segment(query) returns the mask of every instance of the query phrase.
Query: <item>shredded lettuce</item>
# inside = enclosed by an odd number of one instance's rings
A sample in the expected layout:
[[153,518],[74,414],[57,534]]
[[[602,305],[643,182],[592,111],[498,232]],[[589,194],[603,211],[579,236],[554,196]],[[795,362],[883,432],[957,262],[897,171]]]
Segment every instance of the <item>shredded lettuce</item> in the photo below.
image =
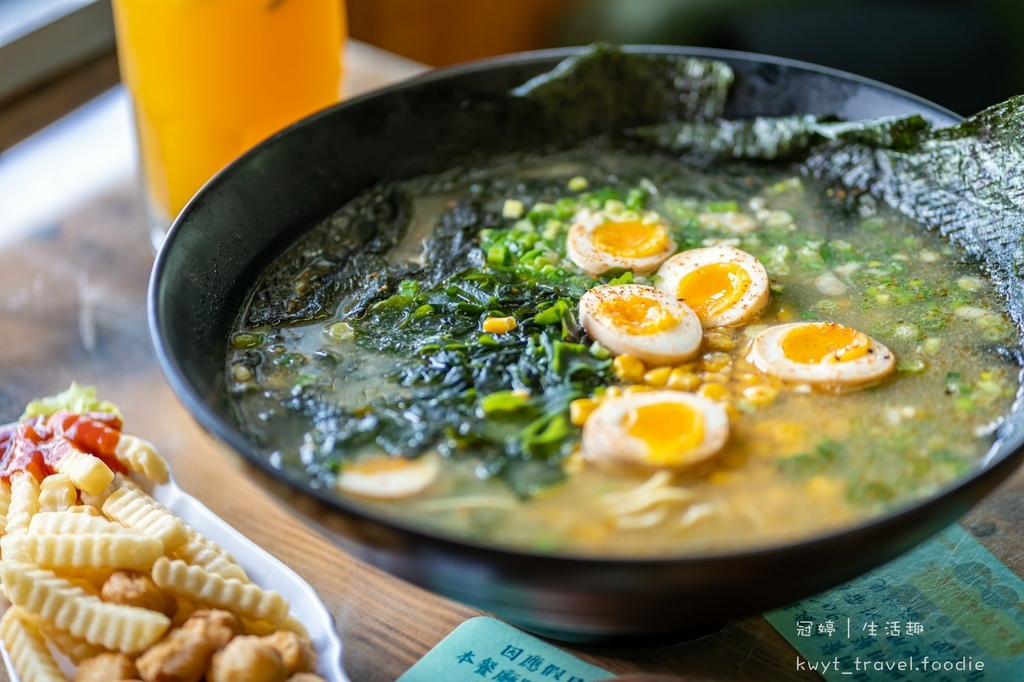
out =
[[47,417],[61,410],[67,410],[74,413],[99,412],[107,412],[121,417],[121,412],[116,405],[108,401],[98,399],[95,385],[80,385],[73,381],[68,389],[56,395],[39,398],[28,403],[20,419],[25,419],[40,416]]

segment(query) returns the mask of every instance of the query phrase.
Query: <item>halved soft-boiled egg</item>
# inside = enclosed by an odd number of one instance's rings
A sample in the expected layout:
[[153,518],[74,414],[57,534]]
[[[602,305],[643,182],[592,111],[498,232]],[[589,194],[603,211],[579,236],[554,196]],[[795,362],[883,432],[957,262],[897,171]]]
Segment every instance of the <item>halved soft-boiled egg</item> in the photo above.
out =
[[697,353],[703,337],[703,330],[699,319],[689,307],[659,289],[646,285],[627,284],[623,285],[601,285],[590,290],[581,297],[579,308],[580,322],[591,338],[600,343],[617,355],[628,354],[650,363],[669,364],[685,361]]
[[597,275],[613,269],[628,269],[639,274],[652,272],[677,249],[676,244],[669,234],[668,225],[657,213],[651,212],[640,214],[629,212],[617,214],[585,209],[577,214],[567,236],[567,256],[586,273]]
[[862,387],[879,381],[895,369],[895,355],[885,346],[858,330],[841,324],[829,322],[810,322],[785,324],[768,328],[754,339],[749,359],[765,373],[787,381],[800,382],[831,389]]
[[336,484],[339,489],[347,493],[368,497],[386,499],[396,499],[410,497],[423,491],[437,479],[440,469],[440,459],[436,453],[429,453],[416,458],[394,457],[384,454],[378,454],[362,458],[354,462],[343,464],[338,476]]
[[595,463],[670,469],[682,469],[707,460],[723,447],[729,436],[729,419],[723,405],[693,394],[667,390],[659,390],[607,399],[601,403],[584,424],[581,444],[584,457]]
[[684,302],[694,310],[704,326],[709,328],[747,323],[762,312],[769,302],[770,288],[768,276],[764,266],[753,256],[732,246],[714,246],[689,250],[676,254],[663,263],[658,271],[657,287]]

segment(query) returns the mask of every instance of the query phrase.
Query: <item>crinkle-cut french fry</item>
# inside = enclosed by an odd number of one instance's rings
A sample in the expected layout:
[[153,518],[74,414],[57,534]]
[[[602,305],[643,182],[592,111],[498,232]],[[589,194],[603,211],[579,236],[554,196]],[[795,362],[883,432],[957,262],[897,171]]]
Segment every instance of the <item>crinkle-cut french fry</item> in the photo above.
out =
[[103,516],[97,507],[88,504],[72,505],[67,511],[68,513],[83,514],[96,517]]
[[[217,544],[189,525],[184,524],[188,540],[183,544],[170,552],[174,558],[181,559],[192,565],[199,566],[209,572],[217,573],[226,578],[240,580],[244,582],[250,580],[242,567],[232,555]],[[124,484],[136,492],[152,506],[165,512],[170,516],[174,516],[173,512],[148,495],[130,481],[126,480]]]
[[0,638],[7,650],[16,673],[22,682],[66,682],[66,679],[53,658],[37,626],[24,611],[15,606],[10,608],[0,620]]
[[170,626],[170,619],[163,614],[136,607],[106,603],[51,571],[5,560],[0,562],[0,580],[11,603],[52,622],[55,627],[92,644],[101,645],[110,650],[131,654],[141,652],[159,640]]
[[187,598],[200,605],[228,610],[241,618],[255,621],[264,620],[273,623],[280,623],[288,617],[288,601],[276,592],[264,589],[254,584],[234,579],[227,579],[218,574],[208,572],[198,566],[190,566],[182,560],[172,560],[162,557],[153,564],[152,577],[157,586],[169,594]]
[[29,526],[29,533],[40,535],[72,533],[103,533],[134,534],[135,532],[118,523],[97,515],[67,511],[41,511],[32,517]]
[[187,541],[188,535],[184,522],[179,519],[142,491],[124,487],[111,494],[103,504],[102,510],[107,516],[136,531],[150,537],[158,538],[163,545],[165,552],[172,552]]
[[163,483],[169,481],[169,473],[167,463],[156,451],[151,443],[143,439],[127,434],[122,433],[116,447],[115,454],[116,458],[130,470],[144,475],[148,480],[158,483]]
[[79,496],[82,500],[82,507],[91,507],[97,510],[101,509],[106,499],[112,496],[123,487],[127,487],[133,489],[133,491],[142,491],[142,487],[130,478],[120,473],[115,473],[113,481],[101,491],[95,495],[91,495],[82,490]]
[[58,473],[66,474],[77,488],[86,493],[94,495],[100,493],[113,481],[114,473],[103,461],[96,457],[80,450],[74,449],[61,456],[57,461],[54,467]]
[[188,564],[200,567],[208,572],[215,573],[229,579],[236,579],[247,583],[249,579],[245,571],[232,555],[217,544],[189,526],[186,526],[189,538],[186,543],[173,552],[174,557],[183,560]]
[[53,512],[66,510],[76,503],[78,496],[78,491],[67,474],[56,473],[45,477],[40,484],[39,504],[41,512]]
[[97,494],[91,494],[85,491],[80,491],[80,497],[83,507],[90,507],[99,510],[107,498],[120,487],[117,480],[117,475],[115,475],[115,480],[101,491]]
[[39,511],[39,501],[40,485],[34,475],[25,471],[19,471],[11,475],[11,498],[7,515],[7,521],[5,529],[6,534],[27,532],[31,517]]
[[0,535],[4,534],[7,524],[7,517],[9,508],[11,501],[11,490],[9,482],[0,480]]
[[164,555],[164,548],[159,539],[135,533],[107,533],[39,535],[28,533],[0,537],[0,546],[4,558],[33,564],[45,568],[59,569],[68,568],[117,568],[144,571],[148,571],[156,560]]
[[115,569],[91,568],[85,568],[81,569],[61,569],[59,576],[67,580],[72,584],[81,588],[93,596],[100,596],[103,583],[112,574]]
[[31,619],[45,639],[55,647],[76,665],[83,660],[105,653],[107,649],[99,645],[91,644],[83,639],[74,636],[57,628],[37,615],[33,614],[26,614]]
[[115,491],[122,488],[127,488],[141,492],[145,492],[141,486],[134,479],[129,476],[118,473],[115,476],[113,487]]

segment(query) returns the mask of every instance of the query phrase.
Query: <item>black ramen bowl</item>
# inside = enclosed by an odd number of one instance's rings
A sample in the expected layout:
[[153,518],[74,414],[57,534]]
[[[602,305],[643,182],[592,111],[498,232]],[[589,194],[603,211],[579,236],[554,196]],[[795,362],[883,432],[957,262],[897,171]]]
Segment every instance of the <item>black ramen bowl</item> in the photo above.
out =
[[[1017,467],[1023,455],[1024,430],[1014,429],[979,469],[934,496],[857,526],[783,546],[677,558],[615,559],[552,556],[462,542],[375,517],[270,466],[235,420],[225,378],[227,343],[244,300],[263,270],[298,238],[365,188],[383,179],[401,179],[445,169],[463,155],[517,144],[525,134],[503,108],[507,91],[558,64],[570,50],[519,54],[441,70],[319,112],[270,138],[223,170],[198,193],[174,223],[157,257],[149,294],[150,325],[159,360],[173,389],[197,421],[226,451],[240,454],[244,470],[304,520],[351,553],[395,575],[443,595],[490,612],[528,630],[570,641],[606,641],[640,635],[665,638],[697,632],[730,619],[786,604],[834,586],[898,556],[956,520]],[[856,76],[793,61],[723,51],[683,48],[630,48],[635,52],[689,55],[723,60],[736,73],[726,110],[726,118],[823,112],[851,120],[917,112],[936,126],[955,123],[959,117],[918,97]]]

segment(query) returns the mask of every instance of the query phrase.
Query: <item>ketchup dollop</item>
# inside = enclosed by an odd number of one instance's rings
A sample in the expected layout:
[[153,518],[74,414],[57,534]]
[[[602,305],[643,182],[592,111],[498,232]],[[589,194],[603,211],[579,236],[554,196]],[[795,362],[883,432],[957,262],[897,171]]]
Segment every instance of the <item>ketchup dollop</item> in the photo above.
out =
[[80,414],[62,410],[47,417],[40,416],[0,428],[0,480],[9,481],[13,474],[20,471],[27,471],[40,480],[56,471],[56,465],[63,456],[76,450],[98,457],[115,472],[127,473],[127,469],[116,459],[116,450],[121,434],[122,422],[116,415],[106,412],[92,412]]

